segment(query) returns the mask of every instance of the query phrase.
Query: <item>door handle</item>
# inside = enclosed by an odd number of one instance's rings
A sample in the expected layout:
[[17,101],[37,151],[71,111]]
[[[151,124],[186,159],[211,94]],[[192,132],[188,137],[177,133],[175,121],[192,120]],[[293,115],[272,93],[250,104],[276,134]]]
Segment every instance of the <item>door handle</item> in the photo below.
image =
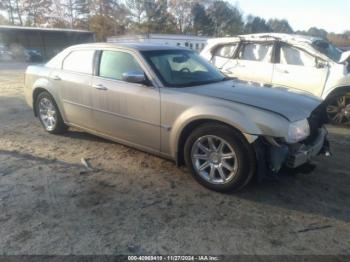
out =
[[98,90],[108,90],[108,88],[101,84],[97,84],[92,86]]
[[54,75],[52,78],[52,79],[58,81],[62,79],[58,76],[58,75]]
[[289,74],[289,71],[285,70],[278,69],[276,70],[280,73]]

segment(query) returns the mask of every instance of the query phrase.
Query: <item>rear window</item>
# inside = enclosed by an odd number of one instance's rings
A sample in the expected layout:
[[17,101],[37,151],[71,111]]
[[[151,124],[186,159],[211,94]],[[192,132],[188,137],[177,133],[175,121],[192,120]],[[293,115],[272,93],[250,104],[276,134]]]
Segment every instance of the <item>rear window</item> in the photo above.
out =
[[88,74],[92,74],[93,68],[93,64],[94,50],[76,50],[78,51],[73,51],[64,59],[63,64],[63,69],[66,70],[75,72]]

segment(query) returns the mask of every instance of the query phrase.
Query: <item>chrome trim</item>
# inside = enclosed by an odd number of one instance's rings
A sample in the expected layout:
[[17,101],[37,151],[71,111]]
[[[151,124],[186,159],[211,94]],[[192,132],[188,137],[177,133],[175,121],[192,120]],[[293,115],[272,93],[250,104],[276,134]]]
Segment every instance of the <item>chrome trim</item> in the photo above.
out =
[[78,106],[95,111],[103,113],[105,113],[119,117],[125,119],[131,120],[133,121],[142,123],[157,127],[162,127],[160,126],[162,125],[153,123],[139,119],[130,117],[125,115],[119,114],[112,112],[99,109],[98,109],[88,106],[73,102],[63,99],[62,100],[63,102],[68,104],[72,104],[73,105]]

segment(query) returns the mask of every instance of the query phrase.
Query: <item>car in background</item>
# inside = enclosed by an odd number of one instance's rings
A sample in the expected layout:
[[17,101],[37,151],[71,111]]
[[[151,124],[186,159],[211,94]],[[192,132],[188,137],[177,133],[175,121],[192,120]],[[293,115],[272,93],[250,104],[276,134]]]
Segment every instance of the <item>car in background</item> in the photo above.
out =
[[337,125],[350,125],[350,51],[342,51],[327,41],[321,38],[301,35],[296,35],[272,33],[242,35],[235,37],[229,37],[212,39],[208,40],[208,44],[200,54],[210,61],[226,75],[250,82],[254,82],[264,86],[290,89],[299,92],[304,92],[316,96],[325,100],[326,108],[326,114],[330,122]]
[[321,101],[315,98],[275,89],[264,90],[259,87],[251,87],[227,78],[221,72],[195,52],[184,48],[157,45],[137,44],[101,44],[80,45],[67,48],[44,65],[33,65],[28,67],[25,76],[25,95],[27,103],[31,106],[47,132],[52,133],[62,133],[70,126],[78,127],[91,133],[173,160],[180,165],[185,163],[196,180],[208,188],[222,192],[242,188],[257,174],[260,178],[277,173],[283,165],[294,168],[306,163],[319,154],[328,150],[327,133],[320,116]]
[[1,44],[0,45],[0,61],[8,61],[12,60],[12,53],[5,45]]
[[24,50],[25,60],[26,62],[33,63],[39,63],[43,61],[43,58],[41,52],[39,50],[32,48],[28,48]]

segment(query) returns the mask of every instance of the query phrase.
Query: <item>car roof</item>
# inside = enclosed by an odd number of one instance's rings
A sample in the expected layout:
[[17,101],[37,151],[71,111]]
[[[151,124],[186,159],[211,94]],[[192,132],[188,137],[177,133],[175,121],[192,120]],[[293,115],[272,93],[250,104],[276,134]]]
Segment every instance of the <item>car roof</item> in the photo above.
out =
[[310,53],[318,56],[328,61],[329,58],[312,47],[312,43],[319,40],[323,40],[323,38],[304,35],[291,34],[281,33],[258,33],[259,34],[236,35],[238,36],[231,37],[213,38],[208,40],[208,48],[212,48],[220,45],[234,43],[241,41],[259,41],[263,42],[277,40],[282,41],[293,46],[302,48]]
[[181,47],[173,46],[158,44],[140,43],[136,42],[125,42],[123,43],[93,43],[76,45],[69,47],[72,48],[76,49],[83,48],[92,48],[96,49],[103,48],[122,48],[131,50],[144,51],[166,50],[189,50],[191,49]]
[[209,39],[208,42],[210,43],[223,42],[227,43],[228,42],[236,42],[241,40],[250,41],[260,41],[279,40],[288,42],[293,43],[291,42],[298,43],[303,43],[310,44],[317,40],[322,40],[322,38],[305,35],[290,34],[280,33],[260,33],[256,34],[253,34],[239,35],[231,37],[226,37]]

